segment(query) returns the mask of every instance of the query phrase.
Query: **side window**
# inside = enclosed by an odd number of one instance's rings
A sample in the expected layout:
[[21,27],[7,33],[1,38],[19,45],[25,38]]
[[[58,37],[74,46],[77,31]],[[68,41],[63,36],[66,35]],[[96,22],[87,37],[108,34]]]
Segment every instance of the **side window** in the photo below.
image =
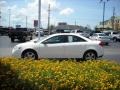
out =
[[110,34],[110,32],[106,32],[105,34],[109,36]]
[[73,42],[85,42],[87,41],[79,37],[75,36],[73,36]]
[[97,34],[93,34],[93,36],[97,36]]
[[87,41],[79,37],[75,36],[69,36],[69,42],[85,42]]
[[48,39],[44,41],[43,42],[43,43],[50,44],[60,43],[64,43],[68,42],[68,36],[60,35],[59,36],[55,36]]
[[75,33],[75,30],[72,30],[71,33]]

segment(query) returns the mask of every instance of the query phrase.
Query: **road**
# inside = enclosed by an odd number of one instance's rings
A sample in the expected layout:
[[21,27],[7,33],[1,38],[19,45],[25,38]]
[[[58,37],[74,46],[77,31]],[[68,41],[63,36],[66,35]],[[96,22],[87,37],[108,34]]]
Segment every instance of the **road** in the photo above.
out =
[[[119,62],[120,62],[120,42],[111,42],[109,46],[104,46],[104,54],[103,59],[112,60]],[[11,56],[11,52],[13,47],[18,44],[21,42],[18,42],[12,43],[9,38],[10,37],[4,36],[0,36],[0,57]]]
[[105,46],[104,49],[104,54],[103,58],[111,60],[116,60],[114,61],[120,62],[120,42],[111,42],[109,46]]

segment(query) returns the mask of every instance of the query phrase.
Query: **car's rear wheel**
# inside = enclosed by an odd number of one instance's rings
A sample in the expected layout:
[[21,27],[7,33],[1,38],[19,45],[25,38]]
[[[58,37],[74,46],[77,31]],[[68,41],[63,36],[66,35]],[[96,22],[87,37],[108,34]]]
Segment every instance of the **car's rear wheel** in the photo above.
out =
[[22,58],[29,59],[35,59],[33,60],[38,59],[38,57],[37,53],[33,50],[27,50],[22,53]]
[[107,41],[106,43],[107,47],[109,44]]
[[95,51],[88,51],[84,54],[83,59],[86,60],[95,60],[97,57],[97,55]]
[[113,41],[116,42],[117,40],[117,38],[115,37],[113,37]]

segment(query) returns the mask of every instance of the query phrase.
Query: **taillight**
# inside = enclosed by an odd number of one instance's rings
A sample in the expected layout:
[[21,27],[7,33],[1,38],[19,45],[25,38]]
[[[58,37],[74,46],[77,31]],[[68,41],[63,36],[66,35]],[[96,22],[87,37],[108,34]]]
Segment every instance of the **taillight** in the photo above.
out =
[[104,43],[100,41],[99,45],[102,47],[103,47]]

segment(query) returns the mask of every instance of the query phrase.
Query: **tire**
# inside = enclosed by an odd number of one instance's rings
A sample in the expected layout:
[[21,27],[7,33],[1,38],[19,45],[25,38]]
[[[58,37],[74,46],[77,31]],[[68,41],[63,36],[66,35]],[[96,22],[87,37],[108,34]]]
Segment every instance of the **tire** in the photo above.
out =
[[30,40],[32,40],[33,39],[31,35]]
[[27,40],[25,38],[24,38],[17,39],[21,42],[25,42]]
[[11,42],[14,42],[14,38],[11,38]]
[[33,50],[25,50],[22,54],[21,58],[22,57],[23,58],[36,60],[38,59],[38,57],[37,53]]
[[95,51],[88,51],[84,54],[83,59],[86,60],[95,60],[97,57],[97,55]]
[[113,39],[114,42],[117,42],[117,38],[115,36]]

